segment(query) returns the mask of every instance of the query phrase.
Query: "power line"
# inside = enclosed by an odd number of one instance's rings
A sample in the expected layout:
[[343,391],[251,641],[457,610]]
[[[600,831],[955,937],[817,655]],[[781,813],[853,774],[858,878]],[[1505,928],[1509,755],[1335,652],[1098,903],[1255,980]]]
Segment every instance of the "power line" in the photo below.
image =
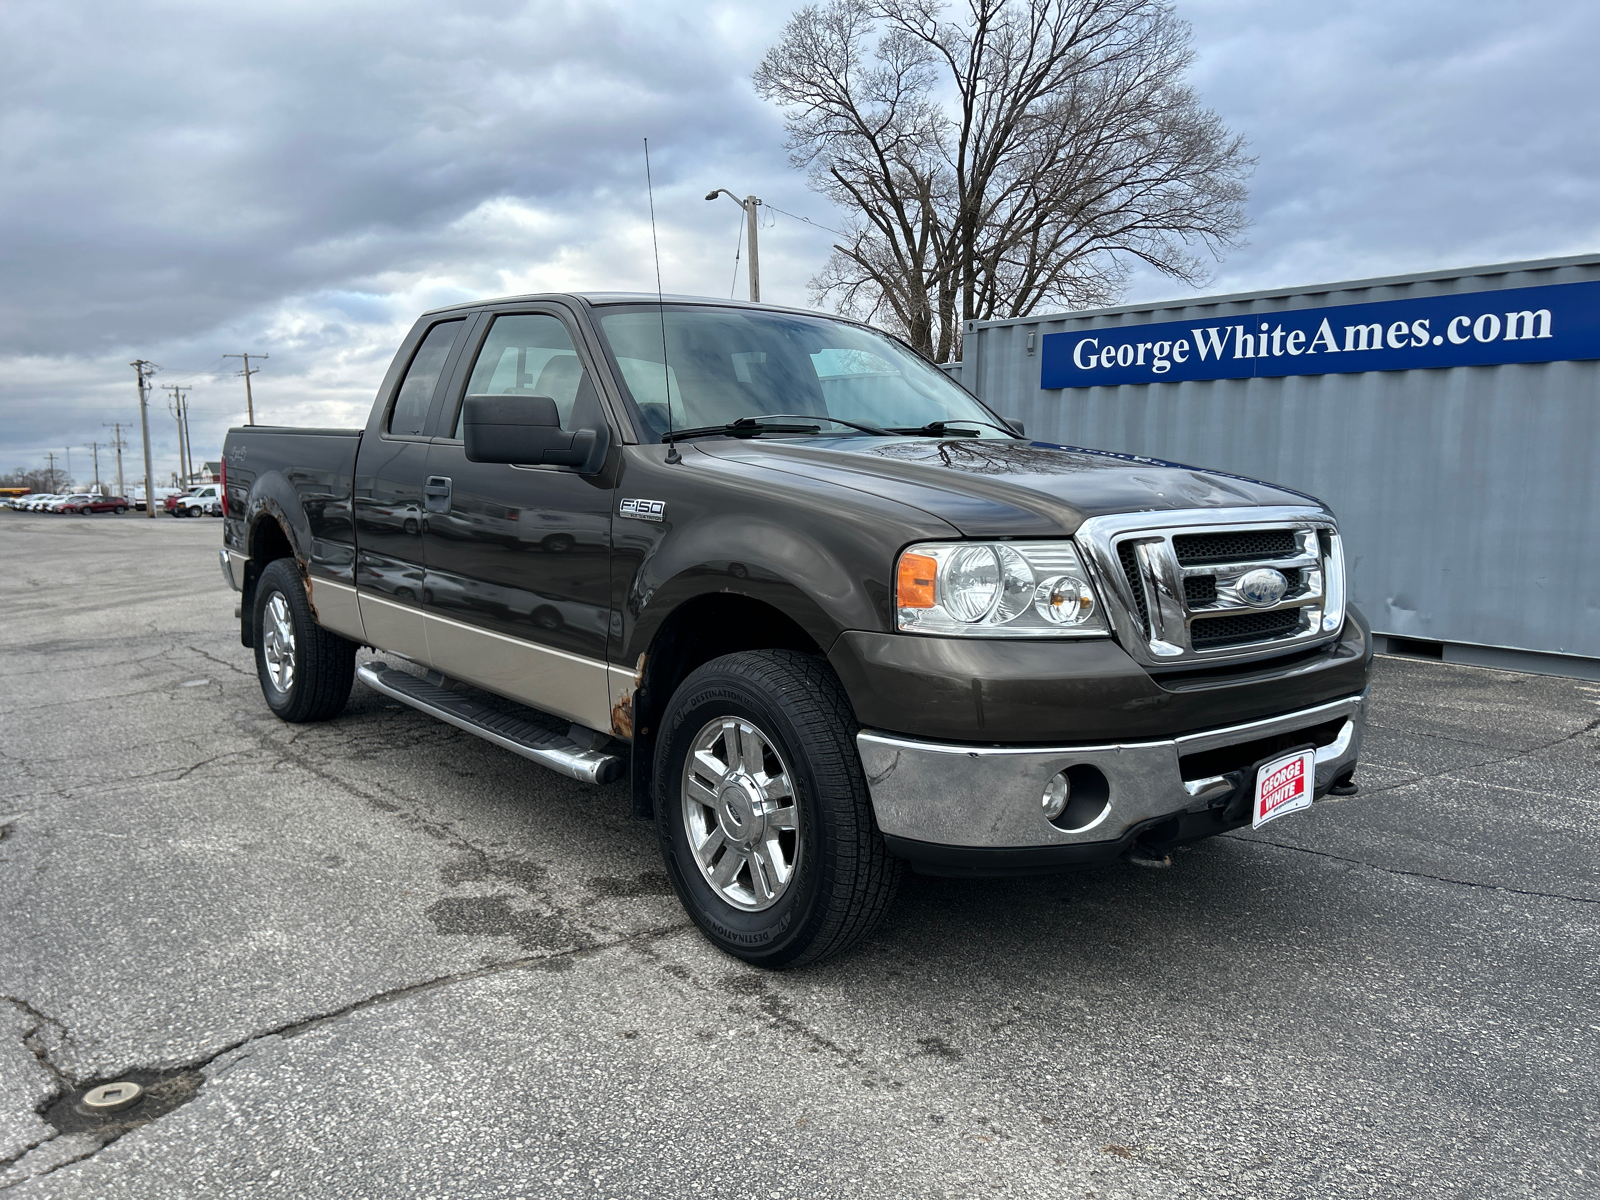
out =
[[776,213],[783,215],[825,231],[832,233],[841,238],[850,239],[853,235],[829,227],[805,217],[790,213],[775,206],[766,201],[763,206]]
[[732,300],[736,286],[744,237],[745,223],[748,219],[748,213],[741,204],[741,219],[739,232],[736,241],[736,252],[732,279],[730,283],[729,298]]

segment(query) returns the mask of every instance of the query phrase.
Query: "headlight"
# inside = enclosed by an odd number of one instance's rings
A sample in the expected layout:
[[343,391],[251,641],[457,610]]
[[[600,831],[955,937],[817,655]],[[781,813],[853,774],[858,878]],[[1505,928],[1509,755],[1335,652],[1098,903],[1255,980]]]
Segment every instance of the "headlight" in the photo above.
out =
[[1089,578],[1071,541],[1047,542],[987,543],[980,542],[924,543],[907,548],[899,557],[896,572],[897,627],[902,631],[970,636],[1051,638],[1108,635],[1109,629]]

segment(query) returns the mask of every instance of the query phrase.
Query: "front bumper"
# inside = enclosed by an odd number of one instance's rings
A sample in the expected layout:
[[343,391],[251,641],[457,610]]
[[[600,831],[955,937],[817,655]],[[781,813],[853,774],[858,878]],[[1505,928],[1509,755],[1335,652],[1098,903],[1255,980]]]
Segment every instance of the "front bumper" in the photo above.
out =
[[[1253,763],[1308,743],[1316,745],[1316,793],[1319,797],[1356,766],[1364,734],[1367,692],[1274,717],[1168,739],[1060,747],[991,747],[922,741],[867,730],[856,738],[878,823],[894,852],[932,865],[1038,869],[1115,857],[1143,835],[1157,849],[1232,828],[1248,821]],[[1077,827],[1063,828],[1045,819],[1041,802],[1047,783],[1057,773],[1081,766],[1095,769],[1107,782],[1106,795],[1076,814]]]

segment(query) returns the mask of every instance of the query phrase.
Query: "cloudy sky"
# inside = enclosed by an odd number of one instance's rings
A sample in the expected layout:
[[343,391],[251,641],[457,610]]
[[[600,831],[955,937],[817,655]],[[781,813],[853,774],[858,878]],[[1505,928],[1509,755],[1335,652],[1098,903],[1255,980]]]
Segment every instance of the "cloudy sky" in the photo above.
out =
[[[189,385],[196,457],[216,458],[224,428],[244,419],[243,385],[226,353],[270,353],[255,381],[258,421],[358,425],[399,338],[421,309],[458,300],[539,290],[653,288],[640,138],[651,138],[664,279],[668,291],[728,295],[741,213],[729,200],[703,201],[711,186],[757,193],[778,209],[831,225],[837,218],[786,163],[780,115],[753,95],[748,77],[792,9],[779,3],[481,0],[454,7],[397,0],[232,0],[222,3],[8,0],[0,9],[0,471],[71,450],[73,474],[88,479],[88,442],[108,439],[108,421],[138,422],[132,358],[161,363],[155,383]],[[1593,83],[1600,6],[1587,1],[1351,0],[1320,6],[1280,0],[1175,0],[1195,32],[1195,86],[1260,158],[1252,184],[1250,244],[1216,266],[1211,293],[1577,253],[1600,247],[1600,106]],[[830,235],[774,210],[761,234],[766,299],[805,304],[807,280],[827,257]],[[175,427],[159,391],[151,426],[159,475],[176,467]],[[1195,294],[1148,274],[1135,276],[1127,301]]]

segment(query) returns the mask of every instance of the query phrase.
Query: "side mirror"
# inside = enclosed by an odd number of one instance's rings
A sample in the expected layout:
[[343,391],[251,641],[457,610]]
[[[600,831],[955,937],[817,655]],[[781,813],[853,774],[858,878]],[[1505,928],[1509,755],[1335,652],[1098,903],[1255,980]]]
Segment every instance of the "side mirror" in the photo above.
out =
[[554,399],[540,396],[471,395],[464,400],[463,421],[465,457],[473,462],[531,465],[554,465],[578,468],[580,474],[591,474],[599,470],[609,446],[609,427],[564,431]]
[[1024,424],[1021,420],[1008,418],[1001,418],[1002,422],[1010,428],[1012,432],[1019,436],[1025,436],[1025,431]]

